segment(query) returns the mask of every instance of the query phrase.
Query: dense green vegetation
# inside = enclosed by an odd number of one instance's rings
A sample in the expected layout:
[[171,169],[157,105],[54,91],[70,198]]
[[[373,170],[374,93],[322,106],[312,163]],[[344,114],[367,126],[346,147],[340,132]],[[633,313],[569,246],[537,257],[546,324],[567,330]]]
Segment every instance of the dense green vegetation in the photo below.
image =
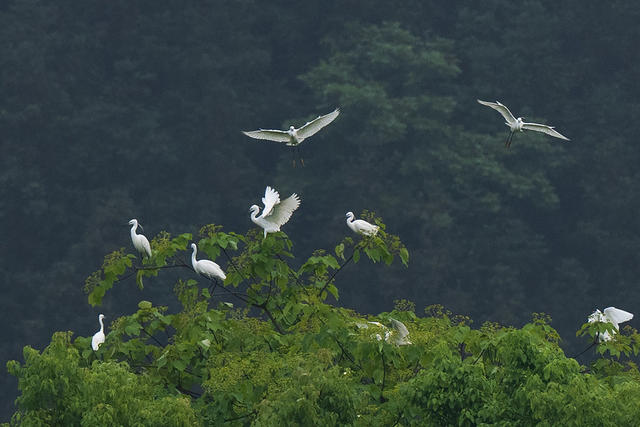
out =
[[[228,276],[224,283],[196,279],[193,270],[181,274],[173,289],[182,307],[176,313],[142,300],[135,313],[114,320],[105,342],[95,353],[90,348],[90,337],[72,338],[72,332],[54,334],[51,344],[41,353],[27,346],[24,352],[25,363],[9,362],[9,371],[18,378],[21,393],[12,423],[28,425],[261,425],[476,425],[480,424],[547,425],[584,425],[633,424],[640,415],[640,374],[635,365],[601,358],[588,369],[566,356],[558,346],[559,336],[542,314],[536,316],[520,330],[489,323],[472,330],[468,316],[453,316],[438,305],[425,308],[425,317],[415,313],[415,304],[399,299],[393,311],[370,317],[325,303],[328,296],[339,297],[335,281],[343,268],[364,258],[389,265],[398,257],[406,266],[410,254],[396,236],[386,233],[380,220],[375,220],[383,229],[375,236],[355,240],[347,236],[333,251],[318,250],[296,271],[289,266],[292,243],[283,232],[263,239],[259,231],[243,235],[223,232],[213,224],[200,230],[199,248],[213,259],[229,257]],[[135,255],[120,250],[106,256],[102,269],[89,276],[86,284],[91,304],[99,304],[113,287],[122,286],[121,279],[136,274],[139,286],[160,286],[169,292],[164,273],[170,269],[190,270],[181,257],[192,234],[172,237],[163,232],[153,240],[154,255],[141,264]],[[634,331],[598,346],[599,352],[630,355],[640,350],[640,334]],[[373,320],[388,324],[392,318],[408,326],[410,343],[398,346],[393,338],[399,331],[369,322]],[[591,336],[612,328],[610,324],[585,324],[581,333]]]
[[[640,266],[640,224],[634,219],[640,203],[638,126],[640,54],[636,48],[639,8],[631,2],[526,1],[370,1],[366,3],[313,0],[303,2],[207,1],[179,3],[164,1],[76,1],[8,0],[0,3],[0,222],[5,245],[0,245],[1,321],[4,331],[0,360],[20,359],[23,346],[45,349],[54,331],[70,330],[85,336],[95,331],[97,314],[104,311],[110,321],[133,312],[142,298],[177,314],[182,310],[167,290],[178,269],[162,270],[166,282],[144,275],[140,292],[133,276],[113,288],[98,309],[87,306],[81,283],[106,254],[129,245],[127,220],[138,217],[151,237],[163,229],[173,234],[212,222],[243,231],[252,227],[246,211],[270,184],[285,194],[299,193],[303,204],[285,230],[296,243],[296,257],[286,260],[298,272],[316,248],[333,246],[345,234],[344,212],[369,209],[381,214],[413,255],[410,265],[341,270],[340,308],[331,299],[333,310],[349,319],[354,313],[389,313],[398,299],[411,300],[418,308],[438,304],[483,324],[486,320],[522,327],[535,311],[549,313],[569,355],[583,350],[587,340],[573,336],[592,310],[612,305],[638,313]],[[340,106],[340,118],[301,149],[307,167],[293,169],[286,148],[246,139],[239,131],[301,123]],[[476,104],[475,99],[499,100],[527,119],[553,124],[573,141],[564,145],[543,135],[517,134],[509,151],[502,146],[507,131],[497,114]],[[89,356],[73,352],[58,335],[45,353],[76,360],[78,372],[89,372]],[[0,384],[4,419],[15,411],[16,379],[5,376]],[[139,378],[140,396],[174,399],[171,389]],[[110,378],[126,381],[133,366],[100,365]],[[419,309],[416,318],[404,318],[414,333],[431,330]],[[296,328],[288,331],[278,351],[295,353]],[[397,387],[411,381],[393,370]],[[535,325],[510,332],[537,334]],[[406,361],[413,349],[395,349]],[[171,405],[179,417],[182,399]],[[311,337],[323,328],[309,325]],[[234,273],[224,257],[220,265]],[[415,349],[427,342],[415,337]],[[332,357],[327,366],[343,366]]]

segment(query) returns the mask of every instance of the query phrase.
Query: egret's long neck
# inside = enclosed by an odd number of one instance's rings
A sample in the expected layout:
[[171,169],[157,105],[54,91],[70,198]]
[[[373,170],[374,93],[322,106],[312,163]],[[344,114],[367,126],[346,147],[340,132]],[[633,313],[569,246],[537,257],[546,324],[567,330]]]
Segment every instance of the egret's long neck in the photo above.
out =
[[353,223],[354,219],[354,217],[355,216],[352,215],[348,216],[346,222],[349,227],[350,228],[355,231]]
[[100,332],[102,332],[103,334],[104,329],[103,318],[101,317],[100,316],[99,321],[101,327],[100,328]]
[[259,210],[259,208],[257,209],[253,209],[251,212],[251,220],[255,223],[257,224],[257,218]]
[[130,232],[132,240],[134,239],[137,234],[136,235],[136,231],[138,224],[136,223],[132,225]]
[[194,266],[194,269],[197,262],[196,257],[197,251],[197,247],[193,247],[192,258],[191,256],[192,261],[192,265]]

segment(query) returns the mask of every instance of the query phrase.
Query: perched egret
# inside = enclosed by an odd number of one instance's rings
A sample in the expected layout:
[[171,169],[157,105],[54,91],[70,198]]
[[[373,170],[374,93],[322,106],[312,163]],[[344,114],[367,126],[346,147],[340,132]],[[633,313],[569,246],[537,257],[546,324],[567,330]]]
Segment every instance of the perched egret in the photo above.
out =
[[516,131],[531,130],[548,134],[548,135],[568,141],[569,139],[558,132],[551,126],[540,124],[523,122],[523,117],[518,117],[517,120],[506,106],[497,101],[495,102],[497,103],[482,101],[478,99],[478,103],[494,109],[500,113],[506,121],[505,123],[510,129],[510,133],[504,145],[508,148],[510,147],[513,136]]
[[262,214],[258,217],[258,213],[260,209],[257,205],[250,206],[251,219],[255,224],[264,229],[264,237],[266,238],[267,233],[274,233],[280,231],[280,227],[286,223],[290,218],[292,214],[300,205],[300,200],[295,193],[281,202],[277,191],[269,186],[266,186],[265,195],[262,199],[264,206]]
[[354,221],[354,214],[351,212],[347,212],[346,215],[347,220],[346,221],[347,225],[356,233],[368,236],[376,235],[379,229],[379,226],[370,224],[366,221],[359,219]]
[[[308,138],[315,134],[324,127],[331,123],[339,114],[339,109],[335,109],[333,112],[320,116],[297,129],[292,125],[287,131],[279,130],[260,129],[255,131],[243,131],[244,134],[252,138],[264,140],[268,140],[285,143],[289,146],[295,147],[297,150],[298,145]],[[303,167],[305,162],[300,158]],[[293,163],[295,168],[295,157]]]
[[93,335],[91,344],[94,351],[97,351],[102,343],[104,343],[105,339],[104,328],[103,319],[106,317],[102,314],[99,315],[100,330]]
[[208,260],[196,260],[197,248],[196,244],[192,242],[191,247],[193,249],[192,256],[192,265],[195,271],[199,274],[206,278],[214,281],[218,279],[222,281],[226,280],[226,275],[219,265],[212,261]]
[[407,339],[409,332],[404,324],[396,319],[390,318],[391,325],[393,330],[391,330],[379,322],[369,321],[366,323],[356,323],[356,326],[361,329],[369,329],[369,325],[373,325],[381,329],[384,334],[384,338],[378,333],[371,335],[381,342],[383,338],[385,342],[391,343],[399,346],[413,344]]
[[391,336],[393,343],[399,346],[404,345],[412,344],[407,338],[409,334],[408,330],[404,324],[396,319],[390,318],[391,323],[394,330],[394,332]]
[[[144,235],[140,234],[136,234],[137,227],[139,226],[137,219],[132,219],[129,221],[129,225],[132,225],[130,232],[133,245],[140,255],[142,257],[146,256],[150,258],[152,254],[150,245],[148,239]],[[142,230],[142,226],[140,225],[140,226]]]
[[[619,324],[630,320],[633,318],[633,314],[623,310],[612,307],[607,307],[602,312],[597,308],[588,318],[588,322],[591,323],[596,322],[611,323],[617,332],[619,329]],[[609,341],[613,338],[607,330],[598,337],[599,342]]]

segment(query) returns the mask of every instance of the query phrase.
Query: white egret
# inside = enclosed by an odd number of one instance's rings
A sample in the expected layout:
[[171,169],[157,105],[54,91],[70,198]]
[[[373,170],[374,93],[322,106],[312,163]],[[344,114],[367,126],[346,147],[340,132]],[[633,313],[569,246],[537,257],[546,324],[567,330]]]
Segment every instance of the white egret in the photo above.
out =
[[[306,139],[312,136],[324,127],[331,123],[339,114],[339,109],[336,109],[332,112],[318,117],[299,128],[292,126],[287,130],[260,129],[255,131],[243,131],[244,134],[252,138],[263,140],[267,140],[284,143],[288,146],[296,147]],[[303,167],[305,162],[300,158]],[[295,158],[293,164],[295,167]]]
[[394,344],[399,345],[405,345],[412,344],[407,338],[409,334],[408,330],[404,324],[396,319],[390,318],[392,326],[395,331],[391,336]]
[[347,212],[346,215],[347,220],[346,221],[347,225],[356,233],[368,236],[376,235],[379,229],[379,226],[370,224],[369,222],[359,219],[354,221],[354,214],[351,212]]
[[482,101],[478,99],[478,103],[492,108],[500,113],[506,121],[505,123],[510,129],[510,133],[505,143],[506,148],[510,147],[513,136],[516,131],[531,130],[544,133],[554,137],[568,141],[569,139],[558,132],[551,126],[541,124],[524,122],[522,117],[515,118],[508,108],[504,105],[497,101],[494,103],[492,102]]
[[192,242],[191,246],[193,250],[192,255],[192,265],[195,271],[199,274],[206,278],[214,281],[218,279],[222,281],[226,280],[226,275],[219,265],[213,261],[207,260],[196,260],[197,248],[196,244]]
[[[129,221],[129,225],[132,225],[130,232],[133,245],[142,258],[146,255],[149,259],[152,254],[150,245],[148,239],[144,235],[140,234],[136,234],[137,227],[139,226],[137,219],[132,219]],[[140,225],[140,226],[142,230],[142,226]]]
[[[633,318],[633,314],[623,310],[612,307],[607,307],[602,312],[597,308],[588,318],[589,323],[597,322],[610,323],[614,326],[615,331],[619,331],[619,324],[630,320]],[[609,341],[613,338],[608,331],[606,331],[599,335],[598,340],[600,342]]]
[[391,343],[399,346],[413,344],[407,339],[409,332],[404,324],[396,319],[390,318],[391,325],[393,330],[391,330],[381,323],[373,321],[369,321],[366,323],[356,323],[356,326],[361,329],[369,329],[369,324],[380,328],[384,334],[384,338],[378,333],[371,335],[381,342],[383,338],[385,342]]
[[280,231],[280,227],[286,223],[290,218],[292,214],[300,205],[300,200],[295,193],[281,202],[277,191],[269,186],[266,186],[265,195],[262,199],[264,206],[263,212],[259,217],[257,216],[260,209],[257,205],[250,206],[251,219],[255,224],[264,229],[264,237],[266,238],[267,233],[274,233]]
[[102,314],[99,315],[100,330],[93,335],[91,344],[94,351],[97,351],[102,343],[104,343],[105,339],[104,328],[103,319],[106,317]]

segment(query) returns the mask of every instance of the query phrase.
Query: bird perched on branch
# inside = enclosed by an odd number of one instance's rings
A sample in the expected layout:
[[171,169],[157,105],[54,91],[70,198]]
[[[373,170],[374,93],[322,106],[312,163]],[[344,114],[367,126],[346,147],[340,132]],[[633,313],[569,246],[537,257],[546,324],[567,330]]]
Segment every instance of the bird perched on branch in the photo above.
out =
[[356,233],[368,236],[376,235],[379,230],[379,226],[371,224],[369,222],[359,219],[354,221],[354,214],[351,212],[347,212],[346,215],[347,220],[346,221],[347,225]]
[[195,243],[191,243],[191,247],[193,251],[192,254],[192,265],[195,271],[202,276],[206,278],[214,281],[219,280],[223,281],[226,279],[226,275],[220,266],[216,263],[212,261],[208,260],[196,260],[197,251],[197,247]]
[[147,256],[149,259],[152,255],[152,253],[149,241],[144,235],[135,233],[139,225],[142,230],[142,226],[138,223],[137,219],[132,219],[129,221],[129,225],[132,225],[130,232],[133,245],[136,250],[137,250],[141,257]]
[[94,351],[97,351],[102,343],[104,343],[105,339],[104,328],[103,319],[106,317],[102,314],[99,315],[100,330],[93,335],[91,344]]

